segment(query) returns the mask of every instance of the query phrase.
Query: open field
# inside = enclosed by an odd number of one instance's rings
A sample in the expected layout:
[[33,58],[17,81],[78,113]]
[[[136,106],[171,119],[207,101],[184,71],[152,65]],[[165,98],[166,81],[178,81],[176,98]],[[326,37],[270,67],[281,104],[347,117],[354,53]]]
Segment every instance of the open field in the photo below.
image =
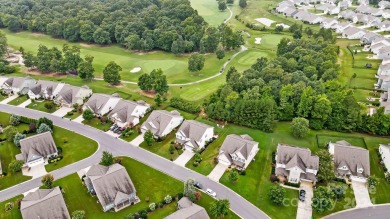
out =
[[[122,164],[128,172],[137,192],[137,196],[140,198],[141,202],[117,212],[103,212],[101,205],[97,202],[97,198],[90,195],[77,174],[73,174],[61,179],[55,181],[53,186],[61,186],[65,193],[64,198],[70,213],[76,210],[86,210],[86,218],[99,218],[103,217],[108,219],[113,218],[124,218],[128,215],[147,208],[151,202],[157,203],[161,202],[166,195],[176,196],[178,193],[183,191],[183,183],[145,165],[132,159],[125,157],[120,157]],[[176,203],[169,204],[162,209],[158,209],[148,215],[148,218],[162,218],[172,213],[176,210]],[[205,194],[202,194],[201,200],[197,203],[209,211],[209,206],[213,199]],[[12,211],[13,218],[21,218],[19,211]],[[233,219],[239,218],[231,212],[226,219],[235,218]],[[147,198],[151,199],[149,203],[145,201]]]
[[[206,55],[206,60],[204,68],[199,73],[190,73],[187,67],[188,57],[187,55],[177,56],[173,54],[159,51],[154,51],[147,53],[137,53],[124,49],[118,45],[108,46],[104,46],[90,45],[86,46],[82,43],[70,43],[64,40],[56,39],[46,35],[27,32],[12,33],[4,29],[2,31],[6,34],[9,45],[16,49],[23,47],[26,51],[30,51],[36,53],[39,45],[41,44],[50,47],[55,46],[62,49],[63,44],[78,45],[81,49],[81,54],[83,57],[88,54],[94,57],[95,76],[102,77],[102,73],[104,68],[110,61],[114,61],[122,67],[123,71],[121,72],[122,80],[132,81],[136,82],[141,74],[145,73],[149,73],[154,69],[161,68],[166,76],[169,83],[185,83],[194,81],[209,77],[218,73],[223,64],[235,51],[227,52],[225,58],[221,60],[217,59],[215,54],[210,54]],[[137,73],[132,73],[129,71],[136,67],[140,67],[141,71]]]
[[[206,22],[213,26],[218,26],[223,23],[225,19],[227,19],[230,15],[229,9],[222,12],[218,10],[218,3],[217,1],[209,0],[191,0],[191,5],[194,9],[198,11],[198,14],[204,18]],[[236,0],[235,5],[239,4]]]

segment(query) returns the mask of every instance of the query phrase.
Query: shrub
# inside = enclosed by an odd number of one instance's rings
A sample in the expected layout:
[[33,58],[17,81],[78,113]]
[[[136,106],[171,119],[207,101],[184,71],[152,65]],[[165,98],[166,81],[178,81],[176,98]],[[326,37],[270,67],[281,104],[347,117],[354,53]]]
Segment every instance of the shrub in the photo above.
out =
[[84,219],[85,217],[85,211],[81,210],[75,210],[77,211],[73,211],[72,214],[72,219]]
[[151,203],[149,206],[149,209],[152,211],[154,211],[156,207],[156,204],[155,203]]
[[150,200],[149,197],[146,197],[145,200],[147,202],[151,201]]
[[191,102],[185,100],[181,98],[175,97],[173,97],[170,101],[169,105],[172,107],[185,111],[191,113],[195,114],[200,112],[200,106]]
[[21,171],[22,167],[24,163],[23,161],[19,160],[14,160],[10,163],[9,164],[8,169],[13,173],[15,173]]
[[199,165],[199,163],[195,161],[194,160],[193,165],[194,167],[198,167]]
[[14,204],[11,202],[9,202],[5,204],[5,211],[9,211],[13,209]]
[[74,112],[70,111],[71,112],[67,112],[67,116],[71,116],[74,115]]
[[179,200],[183,197],[183,193],[178,193],[177,196],[178,196],[178,200]]
[[300,183],[295,183],[285,182],[284,184],[288,186],[299,188],[300,187]]
[[21,117],[13,114],[10,116],[9,124],[10,122],[10,125],[15,126],[19,125],[21,120]]
[[173,145],[170,145],[169,150],[170,154],[174,154],[174,153],[175,147],[174,149]]
[[164,201],[167,205],[168,204],[172,202],[172,197],[170,195],[166,195],[168,196],[165,196]]
[[244,170],[240,171],[240,173],[239,171],[240,175],[245,176],[246,175],[246,171]]
[[270,177],[270,181],[273,182],[278,182],[279,180],[277,176],[275,175],[271,175]]

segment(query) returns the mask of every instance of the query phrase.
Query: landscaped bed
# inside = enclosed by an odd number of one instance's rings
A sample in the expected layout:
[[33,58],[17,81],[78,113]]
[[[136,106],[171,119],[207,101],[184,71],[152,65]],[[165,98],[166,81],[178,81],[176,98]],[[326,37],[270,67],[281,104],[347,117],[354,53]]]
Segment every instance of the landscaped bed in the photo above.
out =
[[13,100],[8,103],[9,105],[13,105],[15,106],[19,105],[24,102],[28,100],[29,99],[27,95],[22,95],[24,96],[20,96]]

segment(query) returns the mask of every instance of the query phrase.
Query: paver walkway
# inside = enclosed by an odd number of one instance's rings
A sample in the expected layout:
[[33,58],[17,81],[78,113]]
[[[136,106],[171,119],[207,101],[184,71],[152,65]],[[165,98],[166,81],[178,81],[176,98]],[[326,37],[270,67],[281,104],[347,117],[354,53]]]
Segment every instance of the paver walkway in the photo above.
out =
[[29,105],[30,105],[32,101],[30,100],[32,99],[29,99],[24,102],[18,105],[18,107],[23,107],[24,108]]
[[18,95],[13,95],[5,99],[0,102],[2,104],[6,104],[10,102],[18,97]]

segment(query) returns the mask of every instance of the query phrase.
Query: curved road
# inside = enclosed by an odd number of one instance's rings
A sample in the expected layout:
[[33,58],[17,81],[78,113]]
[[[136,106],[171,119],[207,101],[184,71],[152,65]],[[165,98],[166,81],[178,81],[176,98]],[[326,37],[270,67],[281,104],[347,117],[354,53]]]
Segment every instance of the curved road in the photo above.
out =
[[[143,149],[132,145],[126,142],[117,139],[94,128],[49,114],[25,108],[16,107],[10,105],[0,104],[0,111],[19,115],[37,119],[44,116],[52,120],[54,124],[90,138],[98,142],[99,148],[97,152],[88,158],[51,172],[55,179],[62,178],[89,166],[100,162],[102,151],[106,150],[111,152],[115,156],[127,156],[139,161],[153,168],[163,172],[179,180],[184,181],[190,177],[195,179],[204,185],[205,188],[210,188],[216,192],[218,198],[226,198],[230,200],[231,211],[232,210],[241,217],[247,219],[265,219],[269,218],[265,213],[233,191],[219,183],[213,181],[205,176],[184,167],[179,166],[168,160]],[[0,202],[4,201],[37,187],[41,186],[40,178],[36,178],[4,190],[0,191]]]
[[333,214],[325,217],[322,219],[347,219],[351,218],[356,219],[381,219],[390,218],[390,204],[386,204],[382,205],[376,205],[371,207],[363,208],[352,209]]

